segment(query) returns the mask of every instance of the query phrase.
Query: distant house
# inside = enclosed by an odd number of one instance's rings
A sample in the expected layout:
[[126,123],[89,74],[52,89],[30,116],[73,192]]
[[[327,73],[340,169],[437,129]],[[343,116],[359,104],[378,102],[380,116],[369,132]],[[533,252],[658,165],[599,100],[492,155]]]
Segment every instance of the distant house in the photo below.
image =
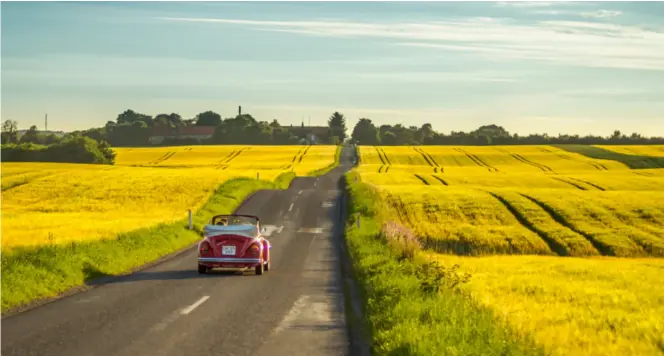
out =
[[161,126],[153,128],[148,141],[152,144],[160,144],[166,139],[179,139],[192,138],[200,141],[208,139],[212,137],[216,128],[215,126],[179,126],[174,128],[172,127]]
[[294,135],[301,139],[303,139],[309,144],[323,144],[328,142],[330,137],[329,126],[290,126],[290,132]]

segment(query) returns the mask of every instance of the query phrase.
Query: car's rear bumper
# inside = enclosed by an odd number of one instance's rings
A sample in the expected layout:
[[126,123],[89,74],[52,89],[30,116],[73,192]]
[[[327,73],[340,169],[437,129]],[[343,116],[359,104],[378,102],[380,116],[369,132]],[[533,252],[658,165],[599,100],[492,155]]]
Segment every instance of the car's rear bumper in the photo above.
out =
[[258,258],[242,258],[220,257],[198,257],[198,263],[207,267],[216,268],[214,267],[233,268],[241,268],[252,267],[260,264],[261,260]]

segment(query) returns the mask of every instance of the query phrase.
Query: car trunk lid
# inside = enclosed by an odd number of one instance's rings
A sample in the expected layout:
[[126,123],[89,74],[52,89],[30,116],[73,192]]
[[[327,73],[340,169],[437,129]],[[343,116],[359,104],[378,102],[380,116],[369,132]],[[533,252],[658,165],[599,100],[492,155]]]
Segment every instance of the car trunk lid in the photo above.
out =
[[229,234],[223,234],[210,237],[214,254],[214,255],[220,257],[239,257],[243,256],[246,250],[254,239],[253,238],[241,235]]

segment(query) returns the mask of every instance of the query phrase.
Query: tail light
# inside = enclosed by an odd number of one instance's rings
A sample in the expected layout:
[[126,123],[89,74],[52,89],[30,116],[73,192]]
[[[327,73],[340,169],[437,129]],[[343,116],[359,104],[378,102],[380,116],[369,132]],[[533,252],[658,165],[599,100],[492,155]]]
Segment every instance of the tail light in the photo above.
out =
[[205,242],[201,244],[200,251],[201,255],[207,254],[211,251],[209,243]]
[[253,257],[258,257],[260,253],[260,248],[259,244],[255,243],[250,246],[249,251],[250,255],[255,256]]

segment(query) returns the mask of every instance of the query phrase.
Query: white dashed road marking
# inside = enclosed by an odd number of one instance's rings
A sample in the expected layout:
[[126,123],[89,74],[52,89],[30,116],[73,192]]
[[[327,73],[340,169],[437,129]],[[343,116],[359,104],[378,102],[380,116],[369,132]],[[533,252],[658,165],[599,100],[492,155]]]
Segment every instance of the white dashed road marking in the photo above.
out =
[[324,231],[323,230],[322,228],[301,228],[296,232],[303,233],[309,233],[320,234]]
[[209,299],[209,296],[205,296],[198,300],[197,302],[186,308],[181,311],[181,314],[185,315],[188,314],[203,303],[208,299]]
[[292,211],[293,207],[294,207],[294,203],[291,203],[291,204],[288,210],[289,212]]

